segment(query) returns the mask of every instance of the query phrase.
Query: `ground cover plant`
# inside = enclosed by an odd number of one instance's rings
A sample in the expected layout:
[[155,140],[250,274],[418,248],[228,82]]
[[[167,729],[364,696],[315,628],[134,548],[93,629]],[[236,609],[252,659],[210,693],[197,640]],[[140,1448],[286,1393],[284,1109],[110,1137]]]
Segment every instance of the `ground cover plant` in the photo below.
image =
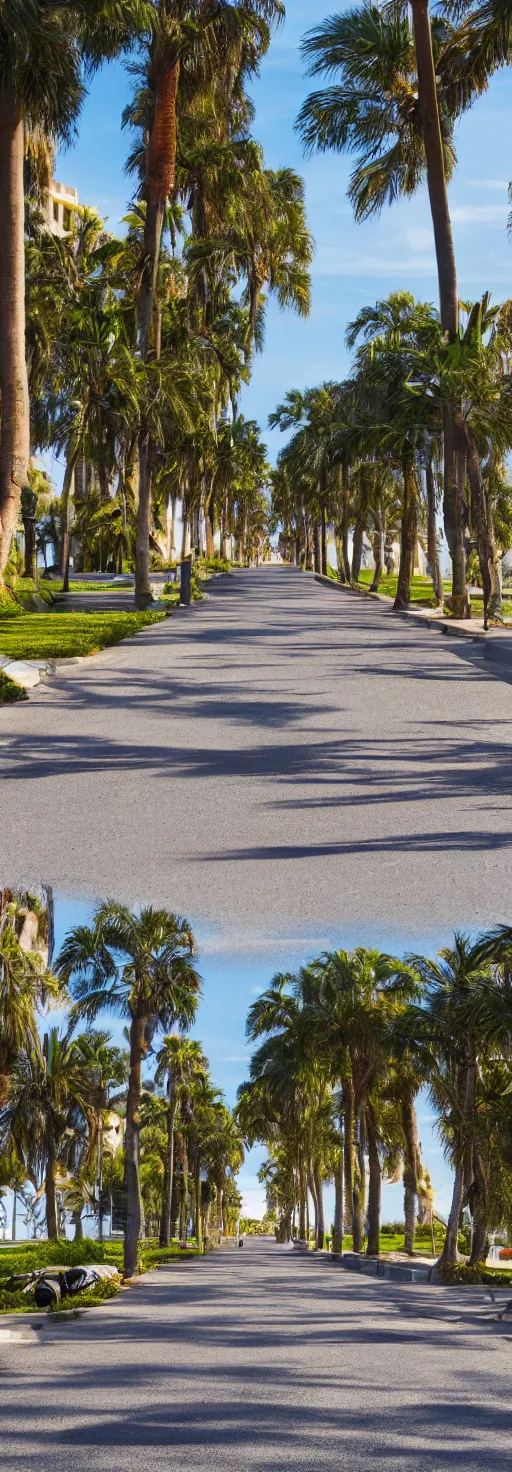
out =
[[128,637],[162,620],[166,615],[161,608],[130,612],[104,612],[91,610],[84,613],[62,611],[46,614],[25,613],[14,619],[10,613],[5,618],[3,605],[0,609],[0,652],[14,659],[54,659],[93,654]]
[[18,685],[5,674],[4,671],[0,670],[0,704],[11,704],[28,698],[27,691]]

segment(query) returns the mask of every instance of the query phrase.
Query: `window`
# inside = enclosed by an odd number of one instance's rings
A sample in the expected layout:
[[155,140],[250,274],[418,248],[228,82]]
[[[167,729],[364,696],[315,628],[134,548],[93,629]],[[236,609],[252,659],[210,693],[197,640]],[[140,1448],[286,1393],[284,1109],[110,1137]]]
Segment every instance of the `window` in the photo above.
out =
[[64,207],[63,212],[63,227],[65,231],[70,231],[72,222],[72,217],[70,208]]
[[53,200],[53,219],[57,224],[59,221],[59,204],[57,200]]

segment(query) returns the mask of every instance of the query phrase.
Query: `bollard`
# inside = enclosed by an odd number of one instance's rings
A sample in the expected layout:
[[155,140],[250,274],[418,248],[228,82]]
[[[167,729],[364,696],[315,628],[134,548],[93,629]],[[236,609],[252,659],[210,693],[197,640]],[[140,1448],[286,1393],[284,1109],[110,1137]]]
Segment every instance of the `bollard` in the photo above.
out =
[[180,567],[180,604],[187,606],[191,604],[191,559],[189,558],[181,562]]

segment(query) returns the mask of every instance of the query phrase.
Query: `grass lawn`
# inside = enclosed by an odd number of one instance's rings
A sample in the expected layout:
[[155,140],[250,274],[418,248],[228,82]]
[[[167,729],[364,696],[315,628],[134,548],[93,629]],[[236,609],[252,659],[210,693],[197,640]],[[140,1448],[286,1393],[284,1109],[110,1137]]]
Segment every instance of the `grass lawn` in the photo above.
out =
[[[71,1311],[82,1306],[94,1306],[119,1293],[123,1262],[123,1241],[101,1243],[85,1238],[82,1242],[32,1242],[20,1242],[16,1248],[0,1249],[0,1313],[37,1311],[32,1294],[8,1291],[5,1285],[13,1274],[27,1274],[42,1267],[63,1266],[75,1266],[90,1263],[109,1263],[118,1270],[119,1278],[99,1283],[94,1289],[66,1299],[57,1305],[58,1309]],[[184,1252],[176,1241],[168,1248],[160,1248],[156,1240],[144,1239],[139,1244],[138,1271],[143,1273],[160,1264],[201,1256],[193,1245]]]
[[0,652],[13,659],[51,659],[93,654],[130,636],[147,626],[161,621],[167,615],[161,610],[147,610],[139,612],[97,612],[75,613],[62,611],[53,613],[25,613],[18,609],[16,617],[4,613],[4,606],[0,604]]
[[[431,579],[426,576],[414,575],[411,584],[411,601],[434,606],[434,599]],[[385,574],[379,583],[378,592],[394,599],[396,595],[398,579],[397,574],[391,575]],[[369,589],[373,580],[373,571],[369,569],[362,569],[359,578],[359,583],[364,589]],[[446,594],[451,594],[451,580],[444,580],[443,586]]]
[[[427,607],[435,607],[431,578],[425,576],[415,575],[412,580],[411,587],[411,602]],[[397,585],[397,575],[385,575],[379,583],[378,592],[394,599],[396,595]],[[483,599],[471,594],[471,608],[474,618],[483,618]],[[363,569],[360,574],[359,583],[364,589],[369,589],[373,579],[373,573],[371,569]],[[503,618],[512,618],[512,601],[503,599]],[[451,580],[446,578],[443,582],[444,591],[446,596],[451,595]]]

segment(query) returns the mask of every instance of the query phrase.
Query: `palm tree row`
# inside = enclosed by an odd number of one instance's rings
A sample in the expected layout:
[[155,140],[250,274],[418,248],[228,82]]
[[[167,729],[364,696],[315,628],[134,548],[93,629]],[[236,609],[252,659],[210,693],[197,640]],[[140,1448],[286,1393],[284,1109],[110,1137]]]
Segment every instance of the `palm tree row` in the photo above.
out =
[[258,1045],[251,1060],[250,1079],[239,1089],[238,1118],[248,1142],[262,1141],[270,1152],[262,1172],[268,1199],[276,1209],[280,1239],[289,1240],[294,1220],[300,1238],[306,1238],[308,1202],[314,1205],[316,1246],[324,1246],[323,1183],[335,1181],[335,1206],[332,1252],[341,1253],[344,1228],[351,1232],[354,1252],[362,1251],[366,1228],[368,1256],[379,1252],[382,1181],[404,1181],[405,1252],[413,1254],[418,1221],[431,1221],[433,1188],[421,1158],[415,1102],[420,1089],[426,1089],[436,1112],[438,1132],[453,1173],[453,1193],[440,1264],[449,1268],[458,1261],[458,1235],[463,1207],[468,1213],[471,1231],[470,1266],[486,1259],[490,1230],[511,1230],[512,1140],[508,1102],[512,1061],[512,929],[505,927],[472,940],[459,934],[433,958],[410,954],[405,960],[362,948],[325,953],[295,974],[279,974],[248,1012],[247,1036]]
[[[249,559],[265,534],[267,463],[257,426],[238,414],[239,391],[250,375],[253,354],[262,347],[266,298],[273,293],[281,306],[308,313],[312,243],[306,225],[302,180],[290,169],[269,170],[251,133],[252,109],[247,92],[284,10],[278,0],[104,0],[100,8],[83,0],[32,0],[29,7],[11,0],[0,20],[0,85],[17,94],[16,193],[9,161],[9,198],[17,208],[9,223],[10,266],[0,288],[0,389],[3,404],[2,463],[0,467],[0,579],[5,571],[19,514],[22,488],[30,495],[30,454],[52,446],[65,460],[59,555],[66,585],[69,559],[70,506],[88,555],[101,544],[135,565],[137,606],[150,601],[150,550],[172,552],[170,528],[178,499],[184,507],[183,555],[200,525],[207,555],[212,556],[215,526],[225,547],[234,536],[240,557]],[[75,124],[88,74],[103,59],[123,51],[129,55],[134,90],[123,121],[134,137],[127,167],[136,181],[124,239],[114,240],[94,213],[79,209],[63,241],[50,235],[40,209],[51,172],[52,148]],[[67,39],[58,49],[60,75],[47,62],[59,26]]]
[[[19,932],[27,901],[16,895],[3,896],[0,931],[0,1185],[13,1187],[14,1197],[26,1185],[33,1200],[44,1200],[48,1238],[58,1239],[65,1211],[71,1212],[77,1236],[81,1234],[84,1207],[98,1215],[101,1235],[105,1192],[118,1191],[126,1211],[124,1267],[126,1277],[135,1271],[140,1234],[156,1229],[162,1246],[168,1246],[178,1217],[180,1238],[186,1242],[191,1216],[198,1245],[220,1233],[239,1201],[234,1176],[243,1158],[240,1133],[211,1077],[200,1043],[186,1036],[196,1014],[201,982],[195,964],[195,942],[187,921],[168,912],[148,908],[136,914],[110,901],[97,907],[91,924],[70,930],[51,969],[44,951],[28,949]],[[109,1033],[93,1026],[103,1012],[126,1018],[126,1047],[114,1046]],[[50,999],[69,1009],[59,1029],[40,1015]],[[111,1144],[113,1118],[122,1137],[122,1150]],[[143,1080],[143,1069],[154,1061],[154,1079]]]
[[[301,46],[310,74],[330,83],[307,97],[296,124],[307,150],[349,152],[357,155],[349,186],[349,197],[358,221],[373,217],[385,205],[415,194],[422,182],[427,183],[439,282],[439,329],[445,353],[445,374],[441,377],[439,459],[442,469],[444,527],[452,564],[452,602],[455,615],[464,618],[469,610],[467,591],[467,558],[468,482],[471,496],[479,499],[479,559],[485,566],[484,590],[497,607],[496,566],[491,509],[481,472],[478,434],[469,447],[464,406],[465,390],[458,349],[461,341],[456,266],[447,185],[456,162],[453,135],[456,121],[486,87],[492,73],[512,58],[512,8],[509,0],[493,0],[482,6],[477,0],[443,1],[430,16],[428,0],[411,0],[410,13],[390,0],[382,4],[365,3],[330,17],[307,34]],[[402,559],[407,562],[411,542],[413,494],[412,485],[404,493],[402,528]]]
[[[500,621],[502,606],[500,556],[512,543],[512,490],[505,469],[505,456],[512,446],[511,303],[492,307],[487,295],[473,307],[467,306],[454,343],[445,342],[438,313],[430,304],[415,301],[410,293],[399,291],[361,310],[347,329],[347,346],[356,351],[352,375],[342,383],[327,383],[303,393],[292,390],[270,418],[271,427],[295,431],[279,456],[273,479],[273,523],[282,527],[285,552],[303,566],[327,573],[327,524],[333,523],[340,581],[358,583],[365,532],[372,539],[375,563],[373,589],[377,589],[386,559],[386,543],[399,536],[400,554],[395,609],[408,607],[418,534],[422,534],[437,606],[444,603],[436,516],[439,508],[444,417],[447,404],[460,434],[459,461],[466,505],[465,554],[472,555],[473,574],[482,587],[485,620]],[[456,613],[457,601],[452,590],[451,607]],[[349,532],[354,542],[349,560]]]

